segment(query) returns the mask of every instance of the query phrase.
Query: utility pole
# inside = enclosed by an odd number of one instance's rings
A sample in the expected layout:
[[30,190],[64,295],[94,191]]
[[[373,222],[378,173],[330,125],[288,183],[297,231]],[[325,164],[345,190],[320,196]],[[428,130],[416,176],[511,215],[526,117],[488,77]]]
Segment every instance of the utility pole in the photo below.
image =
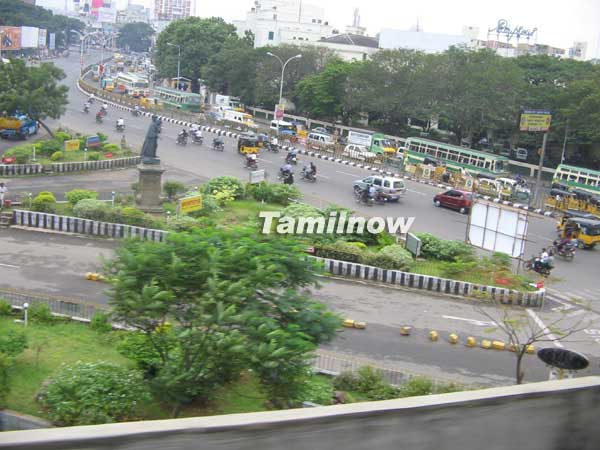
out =
[[546,147],[547,143],[548,135],[548,131],[546,131],[543,136],[543,140],[542,147],[540,151],[538,170],[536,181],[535,193],[534,197],[535,201],[535,205],[539,206],[540,202],[541,184],[541,178]]
[[563,164],[565,159],[565,155],[567,142],[569,129],[569,120],[567,117],[566,122],[565,132],[564,139],[562,149],[560,164]]

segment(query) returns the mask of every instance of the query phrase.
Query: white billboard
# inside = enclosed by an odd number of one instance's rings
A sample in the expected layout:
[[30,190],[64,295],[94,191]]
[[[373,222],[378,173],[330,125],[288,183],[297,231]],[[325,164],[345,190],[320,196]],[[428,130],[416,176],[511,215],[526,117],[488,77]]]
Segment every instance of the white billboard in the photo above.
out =
[[21,48],[37,48],[39,45],[39,29],[36,27],[30,27],[23,26],[21,29]]
[[47,44],[47,30],[45,29],[39,29],[38,42],[38,47],[41,48],[45,48]]
[[519,258],[524,254],[528,224],[528,212],[514,208],[504,206],[498,203],[478,201],[473,204],[470,214],[467,233],[469,244],[486,250],[505,253],[514,258]]
[[98,22],[107,23],[116,23],[117,11],[116,9],[106,8],[103,7],[98,9],[98,13],[97,20]]

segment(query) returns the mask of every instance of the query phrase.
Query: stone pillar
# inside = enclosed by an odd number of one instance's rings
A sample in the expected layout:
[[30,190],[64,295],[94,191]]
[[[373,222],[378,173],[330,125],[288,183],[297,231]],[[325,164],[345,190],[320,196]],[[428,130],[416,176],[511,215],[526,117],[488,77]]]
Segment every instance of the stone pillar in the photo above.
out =
[[146,212],[162,212],[162,208],[160,204],[160,199],[162,191],[162,183],[161,181],[164,170],[161,165],[138,164],[139,178],[139,182],[137,203],[139,208]]

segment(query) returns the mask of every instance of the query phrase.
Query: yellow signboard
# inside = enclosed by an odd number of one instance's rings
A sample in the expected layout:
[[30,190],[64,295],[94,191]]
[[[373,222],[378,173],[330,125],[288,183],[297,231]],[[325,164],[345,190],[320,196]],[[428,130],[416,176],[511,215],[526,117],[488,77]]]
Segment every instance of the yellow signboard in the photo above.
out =
[[195,211],[202,209],[202,195],[195,195],[197,196],[187,197],[180,200],[180,213],[187,213]]
[[526,110],[521,113],[520,124],[520,131],[527,131],[531,132],[542,131],[548,131],[550,127],[551,119],[551,114],[549,111],[531,110]]
[[76,139],[72,140],[66,140],[64,141],[64,145],[65,151],[76,151],[80,149],[80,141]]

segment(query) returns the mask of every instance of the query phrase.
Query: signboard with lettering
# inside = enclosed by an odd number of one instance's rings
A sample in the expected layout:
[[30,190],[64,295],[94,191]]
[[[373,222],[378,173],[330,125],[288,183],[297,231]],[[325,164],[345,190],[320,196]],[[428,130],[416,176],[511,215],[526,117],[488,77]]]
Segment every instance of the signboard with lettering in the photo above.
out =
[[99,137],[96,135],[92,136],[87,137],[86,141],[86,145],[88,148],[92,148],[99,147],[101,142],[100,141]]
[[259,169],[261,170],[251,171],[249,174],[249,183],[252,184],[256,184],[261,182],[265,180],[266,176],[266,173],[264,169]]
[[527,131],[532,132],[543,131],[547,131],[550,129],[551,117],[551,112],[546,110],[525,110],[521,113],[520,122],[520,131]]
[[275,108],[275,119],[278,120],[283,120],[284,114],[284,105],[282,104],[277,104]]
[[77,139],[73,139],[71,140],[66,140],[64,141],[64,145],[65,151],[76,151],[80,149],[80,141]]
[[179,203],[179,208],[181,213],[187,213],[203,209],[202,208],[202,195],[196,195],[181,199]]

